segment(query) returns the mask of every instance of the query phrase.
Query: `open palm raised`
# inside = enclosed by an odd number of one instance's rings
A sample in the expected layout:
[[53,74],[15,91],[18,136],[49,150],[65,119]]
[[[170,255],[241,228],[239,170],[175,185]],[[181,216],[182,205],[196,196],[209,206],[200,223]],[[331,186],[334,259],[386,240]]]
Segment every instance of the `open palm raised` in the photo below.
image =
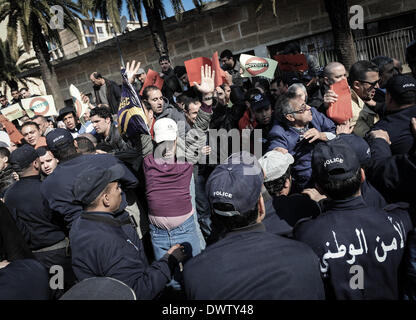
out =
[[[138,61],[136,66],[136,61],[134,59],[131,63],[129,62],[126,63],[126,72],[129,83],[133,83],[134,81],[135,76],[137,73],[140,67],[141,63],[139,62]],[[122,66],[121,68],[123,68]]]
[[214,92],[215,86],[214,80],[215,78],[215,71],[210,69],[212,67],[206,64],[204,69],[204,66],[201,66],[201,82],[200,86],[197,82],[193,82],[197,89],[199,91],[204,94],[210,93]]

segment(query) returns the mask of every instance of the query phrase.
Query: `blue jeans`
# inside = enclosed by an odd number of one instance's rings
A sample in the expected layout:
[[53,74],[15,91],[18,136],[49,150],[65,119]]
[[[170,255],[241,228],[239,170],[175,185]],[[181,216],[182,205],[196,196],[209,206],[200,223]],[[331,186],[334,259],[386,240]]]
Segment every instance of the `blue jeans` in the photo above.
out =
[[[194,214],[185,221],[182,225],[170,230],[161,229],[152,224],[149,225],[151,238],[156,261],[157,260],[161,259],[172,246],[178,243],[183,244],[187,253],[193,257],[197,255],[201,252],[200,239],[198,235],[197,228],[195,224]],[[171,282],[170,285],[176,289],[180,289],[180,285],[176,280],[180,280],[179,274],[175,272],[174,278]]]
[[194,216],[195,223],[198,235],[200,242],[201,250],[205,250],[206,246],[206,243],[205,238],[202,232],[201,231],[201,226],[199,222],[200,218],[200,214],[198,210],[197,195],[196,191],[197,185],[196,181],[197,173],[197,168],[198,167],[194,166],[194,172],[191,178],[190,187],[191,202],[195,213]]
[[210,235],[212,230],[211,211],[209,202],[208,197],[206,193],[206,180],[204,176],[198,175],[195,180],[196,205],[200,227],[200,228],[206,240]]

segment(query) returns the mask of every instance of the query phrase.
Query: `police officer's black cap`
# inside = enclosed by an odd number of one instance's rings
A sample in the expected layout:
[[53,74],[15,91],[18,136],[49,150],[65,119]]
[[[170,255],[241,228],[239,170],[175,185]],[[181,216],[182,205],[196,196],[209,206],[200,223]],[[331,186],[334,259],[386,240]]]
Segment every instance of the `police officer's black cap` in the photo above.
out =
[[76,177],[73,189],[73,193],[75,201],[85,206],[91,204],[100,194],[107,186],[110,183],[119,180],[124,174],[124,169],[119,163],[109,168],[105,168],[90,166],[87,167]]
[[57,117],[57,121],[61,121],[67,114],[72,113],[73,113],[75,117],[76,113],[73,107],[66,107],[60,110],[59,111],[59,116]]
[[107,277],[93,277],[82,280],[68,290],[59,300],[136,300],[136,296],[133,290],[128,286],[124,283],[116,279]]
[[386,89],[389,93],[395,97],[399,96],[409,91],[416,91],[416,81],[413,77],[405,75],[395,75],[387,81],[386,85]]
[[253,111],[255,111],[261,109],[267,108],[272,105],[271,104],[271,103],[267,96],[261,93],[254,95],[250,100],[250,106]]
[[9,162],[13,168],[14,169],[18,171],[26,168],[34,161],[39,157],[35,149],[31,146],[27,144],[25,144],[20,147],[12,152],[9,158]]
[[41,157],[45,155],[47,151],[48,150],[44,147],[38,147],[36,150],[37,153],[39,157]]
[[329,141],[320,143],[315,146],[312,157],[312,168],[314,176],[324,180],[342,180],[350,178],[354,176],[360,168],[360,164],[357,156],[353,149],[344,141],[338,137]]
[[[261,166],[255,157],[246,151],[233,154],[221,164],[217,165],[207,181],[206,186],[208,198],[214,212],[219,215],[228,217],[242,215],[254,209],[257,205],[264,179],[263,172]],[[227,209],[218,209],[217,204],[224,204],[229,205]]]
[[47,146],[52,152],[65,148],[71,144],[73,144],[73,140],[74,140],[71,133],[67,130],[62,128],[57,128],[47,134],[46,137]]
[[281,78],[284,84],[286,84],[289,86],[290,86],[295,83],[302,83],[298,73],[291,71],[287,71],[289,72],[283,72],[281,76]]
[[362,167],[366,165],[371,158],[371,152],[369,144],[363,138],[358,136],[354,134],[340,134],[338,137],[348,144],[355,152]]

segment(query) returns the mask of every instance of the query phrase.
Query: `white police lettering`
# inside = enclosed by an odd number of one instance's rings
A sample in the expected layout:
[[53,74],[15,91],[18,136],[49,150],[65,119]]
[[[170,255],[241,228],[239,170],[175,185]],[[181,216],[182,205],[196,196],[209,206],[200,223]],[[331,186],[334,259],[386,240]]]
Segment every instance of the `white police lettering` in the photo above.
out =
[[65,137],[63,136],[65,135],[61,135],[53,139],[53,142],[55,142]]
[[415,84],[411,83],[407,83],[403,85],[403,88],[411,87],[415,87]]
[[325,167],[330,164],[335,163],[342,163],[345,161],[341,158],[336,157],[338,158],[329,159],[324,162],[324,167]]
[[406,240],[404,234],[405,227],[398,222],[393,221],[389,216],[389,219],[392,224],[394,231],[398,233],[399,238],[393,237],[389,241],[387,246],[377,235],[376,237],[376,243],[372,242],[372,248],[369,250],[366,237],[362,229],[355,228],[355,232],[358,242],[352,242],[349,244],[339,244],[337,238],[336,232],[332,230],[332,232],[336,250],[331,252],[329,248],[332,244],[328,241],[324,245],[328,248],[321,258],[321,272],[324,274],[328,272],[329,266],[328,259],[336,259],[346,257],[346,262],[351,265],[356,263],[356,257],[362,255],[374,252],[375,257],[378,262],[382,263],[386,260],[388,252],[403,249]]
[[227,192],[219,191],[215,191],[214,194],[214,196],[218,196],[227,197],[231,199],[232,198],[232,194]]

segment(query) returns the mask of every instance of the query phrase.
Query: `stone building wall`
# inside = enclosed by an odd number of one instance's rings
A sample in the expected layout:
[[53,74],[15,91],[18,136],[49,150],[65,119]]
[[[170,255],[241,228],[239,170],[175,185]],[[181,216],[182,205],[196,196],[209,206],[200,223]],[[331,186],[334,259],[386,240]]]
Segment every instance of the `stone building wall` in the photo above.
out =
[[[265,8],[261,14],[256,14],[256,8],[252,1],[242,0],[230,0],[213,2],[208,4],[206,9],[199,13],[195,10],[189,11],[184,14],[181,22],[176,22],[173,17],[165,20],[165,31],[167,35],[169,52],[173,65],[182,65],[185,60],[202,56],[210,57],[216,51],[220,52],[225,49],[230,49],[234,54],[251,50],[258,52],[265,52],[265,46],[271,45],[331,30],[330,24],[323,0],[278,0],[277,18],[273,16],[271,8]],[[96,70],[106,77],[120,83],[120,63],[115,40],[113,39],[96,45],[94,50],[89,49],[69,57],[55,66],[60,86],[65,99],[70,99],[68,87],[72,83],[86,93],[92,92],[92,86],[89,80],[89,75]],[[154,48],[148,27],[129,32],[119,37],[124,60],[133,60],[140,61],[145,70],[149,68],[159,71],[158,56]],[[365,22],[375,20],[409,11],[416,10],[416,0],[366,0],[364,1],[349,1],[350,5],[359,4],[364,7],[364,16]]]

